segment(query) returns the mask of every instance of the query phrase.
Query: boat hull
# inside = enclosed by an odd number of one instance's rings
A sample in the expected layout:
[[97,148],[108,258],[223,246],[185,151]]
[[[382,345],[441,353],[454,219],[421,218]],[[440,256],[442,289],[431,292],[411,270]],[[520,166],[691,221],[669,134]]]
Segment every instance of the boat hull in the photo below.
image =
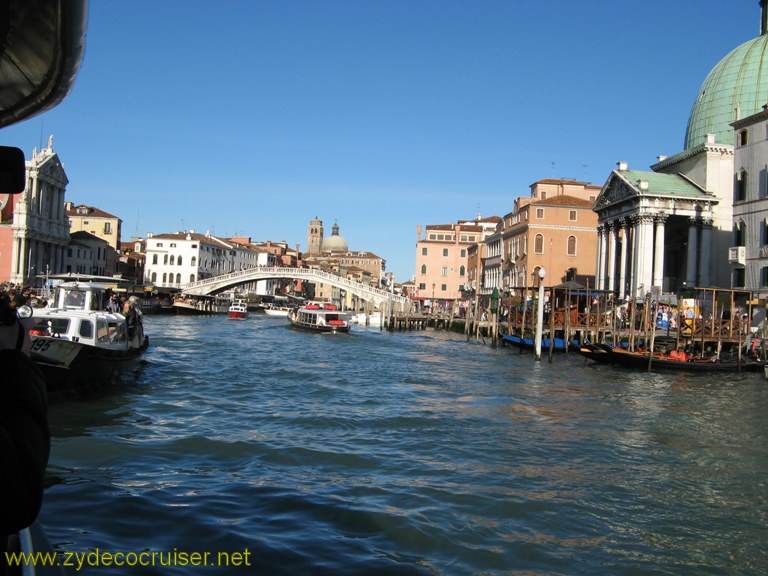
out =
[[347,333],[351,330],[349,325],[339,326],[320,326],[291,321],[290,324],[291,328],[303,331],[321,333]]
[[574,351],[587,358],[596,362],[613,364],[637,369],[657,371],[656,370],[687,372],[755,372],[763,369],[763,364],[746,359],[741,362],[729,362],[705,360],[690,360],[686,361],[671,359],[654,354],[649,363],[649,358],[647,354],[629,351],[616,346],[604,344],[578,347],[574,347]]
[[124,372],[132,368],[141,357],[150,343],[146,337],[141,348],[130,348],[122,350],[105,349],[53,337],[43,336],[33,336],[30,357],[38,365],[45,377],[49,403],[54,403],[83,396],[110,385]]
[[[533,351],[535,348],[535,343],[533,338],[522,338],[519,336],[506,334],[501,339],[504,344],[505,344],[526,350]],[[559,352],[564,352],[567,348],[567,342],[563,339],[555,337],[553,350]],[[542,351],[550,350],[551,342],[549,338],[542,338]]]
[[247,319],[248,315],[248,313],[247,312],[237,311],[229,311],[228,315],[230,319],[242,320]]

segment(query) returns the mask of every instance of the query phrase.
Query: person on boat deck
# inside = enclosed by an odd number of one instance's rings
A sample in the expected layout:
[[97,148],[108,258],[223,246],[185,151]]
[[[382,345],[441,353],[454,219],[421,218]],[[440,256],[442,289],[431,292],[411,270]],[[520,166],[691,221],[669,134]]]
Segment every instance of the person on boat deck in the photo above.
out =
[[112,293],[106,305],[106,311],[113,313],[120,313],[121,305],[117,293]]
[[143,335],[142,314],[138,306],[138,300],[135,296],[131,296],[125,303],[123,309],[123,314],[126,318],[126,324],[131,347],[138,348],[142,345],[144,339]]
[[[0,347],[0,361],[3,373],[3,382],[0,386],[0,458],[2,458],[0,478],[0,552],[8,549],[9,536],[32,524],[36,518],[42,505],[44,478],[50,451],[50,434],[47,421],[47,399],[44,377],[37,366],[22,350],[21,339],[15,337],[9,346],[3,338]],[[0,294],[0,331],[18,332],[28,332],[21,324],[7,294]],[[8,572],[5,554],[0,553],[0,575]]]

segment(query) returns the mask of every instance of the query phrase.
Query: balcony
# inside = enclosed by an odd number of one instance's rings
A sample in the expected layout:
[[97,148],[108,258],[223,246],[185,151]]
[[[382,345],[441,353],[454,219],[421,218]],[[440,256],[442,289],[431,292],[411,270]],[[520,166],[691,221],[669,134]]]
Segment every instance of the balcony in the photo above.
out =
[[729,247],[729,253],[728,260],[730,264],[745,264],[746,260],[746,247],[742,246],[738,246],[736,247]]

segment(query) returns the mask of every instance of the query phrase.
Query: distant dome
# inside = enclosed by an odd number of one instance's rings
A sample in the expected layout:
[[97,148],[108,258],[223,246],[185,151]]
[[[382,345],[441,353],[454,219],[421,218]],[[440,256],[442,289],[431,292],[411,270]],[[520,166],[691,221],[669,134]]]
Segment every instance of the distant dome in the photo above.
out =
[[740,109],[738,118],[744,118],[761,111],[763,106],[768,103],[768,36],[763,29],[762,35],[740,45],[723,58],[709,73],[701,87],[690,114],[685,139],[685,149],[693,148],[704,143],[707,134],[715,134],[717,143],[734,144],[734,132],[730,124],[736,120],[736,108]]
[[326,252],[348,252],[348,244],[345,238],[339,234],[339,228],[338,224],[334,224],[332,228],[332,232],[331,236],[324,238],[321,247],[321,251]]

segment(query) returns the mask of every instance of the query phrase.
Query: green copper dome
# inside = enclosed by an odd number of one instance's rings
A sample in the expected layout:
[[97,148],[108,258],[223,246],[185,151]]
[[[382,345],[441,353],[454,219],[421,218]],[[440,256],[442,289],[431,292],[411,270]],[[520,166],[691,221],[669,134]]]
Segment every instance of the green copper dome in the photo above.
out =
[[[723,58],[710,72],[702,85],[690,114],[685,139],[685,150],[704,143],[706,134],[716,134],[716,143],[734,144],[734,133],[730,123],[739,118],[744,118],[762,110],[763,105],[768,104],[768,35],[764,34],[739,46]],[[738,118],[735,113],[738,107]]]

